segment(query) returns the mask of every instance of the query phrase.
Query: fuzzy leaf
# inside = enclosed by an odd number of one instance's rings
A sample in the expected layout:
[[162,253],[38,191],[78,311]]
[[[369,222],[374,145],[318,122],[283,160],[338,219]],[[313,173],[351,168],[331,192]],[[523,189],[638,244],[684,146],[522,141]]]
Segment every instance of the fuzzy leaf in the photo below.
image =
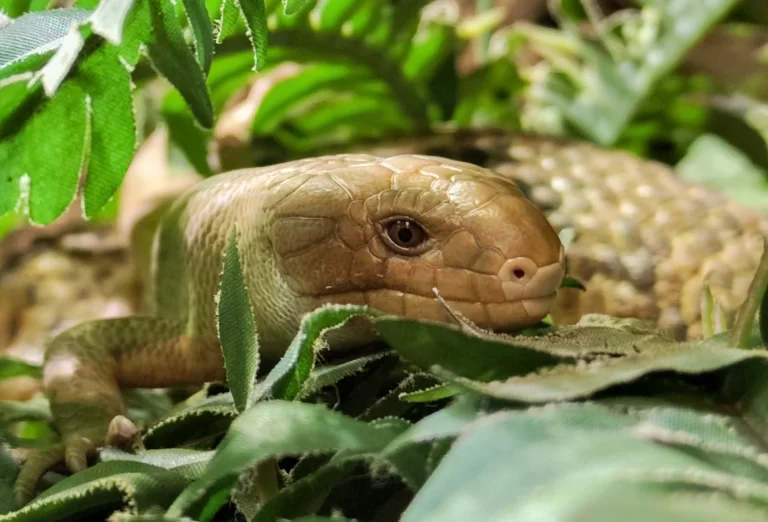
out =
[[237,3],[248,28],[248,35],[254,50],[254,54],[255,62],[253,70],[259,72],[265,67],[268,36],[266,14],[264,0],[231,0]]
[[161,468],[138,462],[119,461],[101,463],[60,481],[21,509],[0,517],[1,522],[51,522],[71,520],[74,515],[82,517],[92,513],[102,513],[123,508],[130,503],[136,509],[146,509],[153,506],[166,507],[188,482],[178,474]]
[[254,404],[265,397],[270,396],[279,399],[293,400],[298,395],[314,368],[316,351],[322,347],[319,343],[322,337],[327,331],[342,327],[346,322],[354,317],[360,316],[373,318],[380,314],[366,307],[350,305],[326,305],[303,317],[299,331],[284,355],[263,380],[257,384],[253,392],[250,403]]
[[233,423],[202,478],[190,485],[174,502],[167,512],[171,515],[197,514],[202,507],[201,502],[209,503],[212,498],[219,499],[222,504],[228,499],[217,493],[230,490],[240,474],[250,467],[270,457],[301,454],[311,452],[366,451],[370,448],[383,448],[396,434],[379,429],[372,425],[343,416],[320,405],[287,402],[275,400],[256,404],[237,418]]
[[90,11],[79,9],[61,9],[59,10],[27,13],[13,20],[13,22],[0,29],[0,79],[7,77],[7,73],[12,67],[37,55],[45,55],[58,49],[73,24],[83,23],[91,15]]
[[82,84],[88,91],[91,114],[90,127],[90,155],[87,166],[88,174],[83,192],[85,217],[92,219],[107,204],[117,191],[133,159],[136,146],[136,128],[134,118],[130,73],[119,59],[117,49],[111,46],[104,45],[84,60],[78,70],[77,82]]
[[326,365],[314,369],[307,380],[303,383],[301,391],[296,399],[301,399],[325,387],[332,386],[345,378],[361,372],[371,363],[381,359],[388,354],[382,352],[354,359],[340,363]]
[[18,471],[18,466],[14,459],[7,452],[5,447],[0,446],[0,515],[10,512],[16,508],[14,500],[14,487],[15,481]]
[[[0,182],[0,215],[17,207],[19,197],[27,196],[31,221],[42,224],[52,222],[64,211],[73,199],[84,160],[90,113],[82,89],[71,81],[60,87],[54,99],[49,101],[33,116],[26,123],[18,134],[8,137],[0,145],[0,164],[4,164],[4,172]],[[66,126],[68,133],[51,133],[50,129]]]
[[146,44],[149,56],[158,71],[169,80],[181,94],[189,106],[199,124],[205,128],[211,128],[213,124],[213,110],[204,73],[186,42],[173,5],[168,2],[154,2],[147,0],[142,0],[141,7],[136,23]]
[[[572,419],[588,428],[583,431],[559,428],[561,416],[518,413],[498,413],[478,422],[459,438],[405,512],[402,521],[457,520],[477,519],[488,520],[509,517],[519,520],[538,520],[541,514],[570,513],[582,506],[601,502],[607,491],[632,496],[644,488],[656,486],[665,493],[695,489],[724,492],[742,491],[740,506],[749,509],[768,500],[768,486],[721,472],[717,467],[671,447],[647,442],[619,429],[625,422],[620,415],[602,414],[606,421],[616,420],[613,429],[588,429],[593,424],[593,409],[572,407]],[[639,505],[640,512],[632,514],[639,520],[648,520]],[[614,518],[598,516],[587,520],[610,520]],[[675,520],[670,513],[660,519]]]
[[295,14],[301,11],[306,7],[308,8],[318,0],[282,0],[283,5],[285,14],[290,16]]
[[213,58],[213,27],[204,0],[183,0],[184,8],[191,28],[193,32],[197,58],[199,64],[203,72],[207,74],[210,69]]
[[[375,460],[379,451],[385,447],[373,444],[364,449],[358,450],[342,450],[331,458],[329,462],[310,474],[292,482],[262,506],[251,520],[255,522],[263,522],[285,518],[293,519],[298,516],[313,513],[319,509],[333,488],[341,481],[348,478],[350,474],[356,471],[359,463]],[[385,422],[370,423],[372,427],[384,431],[390,437],[395,437],[403,431],[408,425],[403,421],[390,419]]]
[[490,337],[485,338],[464,333],[457,327],[436,323],[421,322],[410,319],[386,317],[375,320],[375,328],[386,341],[391,346],[408,361],[425,369],[438,365],[467,377],[479,380],[491,380],[514,375],[524,375],[539,368],[557,364],[562,358],[541,349],[521,347]]
[[670,343],[646,348],[640,353],[619,358],[608,358],[572,365],[563,364],[534,373],[491,382],[481,382],[454,375],[450,372],[437,367],[433,371],[439,376],[455,385],[502,400],[537,403],[541,402],[571,400],[585,397],[614,386],[631,382],[649,374],[669,371],[692,375],[721,370],[747,360],[768,359],[768,353],[717,346],[709,346],[692,343]]
[[238,235],[235,231],[230,238],[224,259],[217,310],[217,327],[225,364],[227,379],[238,412],[242,412],[249,407],[249,397],[252,392],[255,378],[259,364],[259,349],[257,337],[257,329],[253,313],[240,263],[238,244]]

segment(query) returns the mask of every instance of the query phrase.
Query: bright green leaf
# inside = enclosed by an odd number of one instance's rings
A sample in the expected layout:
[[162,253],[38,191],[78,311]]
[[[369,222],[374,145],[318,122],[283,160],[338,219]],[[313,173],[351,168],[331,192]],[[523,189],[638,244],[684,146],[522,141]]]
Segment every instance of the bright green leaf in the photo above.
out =
[[115,48],[104,45],[84,60],[79,69],[77,78],[73,81],[80,83],[89,94],[91,121],[90,155],[87,166],[88,174],[83,193],[85,217],[92,218],[101,210],[116,193],[133,159],[136,147],[136,128],[134,118],[130,73],[119,59]]
[[20,359],[6,356],[0,356],[0,381],[6,379],[19,376],[29,376],[37,378],[40,378],[42,374],[41,369],[39,366],[28,363]]
[[283,5],[285,14],[290,16],[295,14],[307,7],[314,4],[318,0],[282,0]]
[[266,60],[267,44],[268,37],[266,13],[265,9],[264,0],[232,0],[237,4],[248,28],[248,35],[254,50],[255,64],[253,70],[260,71],[264,68]]

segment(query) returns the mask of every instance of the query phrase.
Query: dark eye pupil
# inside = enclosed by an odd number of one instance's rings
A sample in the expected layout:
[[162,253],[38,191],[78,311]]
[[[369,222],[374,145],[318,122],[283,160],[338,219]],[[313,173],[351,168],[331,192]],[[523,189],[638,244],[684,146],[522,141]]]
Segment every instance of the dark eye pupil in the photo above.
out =
[[386,230],[386,235],[389,242],[393,247],[408,249],[413,249],[421,245],[427,238],[426,233],[419,224],[410,220],[400,219],[390,222]]
[[413,232],[408,228],[400,228],[398,231],[397,236],[398,234],[398,239],[403,243],[409,243],[413,238]]

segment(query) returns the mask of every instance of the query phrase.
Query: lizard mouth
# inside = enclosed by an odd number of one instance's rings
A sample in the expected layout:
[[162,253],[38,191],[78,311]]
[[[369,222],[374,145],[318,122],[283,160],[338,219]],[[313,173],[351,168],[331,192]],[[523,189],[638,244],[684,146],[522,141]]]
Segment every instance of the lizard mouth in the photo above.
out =
[[[506,261],[497,274],[500,290],[493,295],[472,295],[465,298],[455,297],[439,300],[435,295],[389,288],[381,288],[343,292],[311,297],[309,307],[315,307],[327,303],[366,305],[381,312],[410,318],[452,323],[456,320],[450,311],[457,312],[468,319],[479,327],[499,331],[511,331],[535,325],[545,318],[555,304],[558,289],[564,276],[564,256],[561,250],[560,260],[540,267],[527,258],[516,258]],[[438,295],[442,294],[441,288],[436,287]],[[449,311],[443,303],[448,304]]]

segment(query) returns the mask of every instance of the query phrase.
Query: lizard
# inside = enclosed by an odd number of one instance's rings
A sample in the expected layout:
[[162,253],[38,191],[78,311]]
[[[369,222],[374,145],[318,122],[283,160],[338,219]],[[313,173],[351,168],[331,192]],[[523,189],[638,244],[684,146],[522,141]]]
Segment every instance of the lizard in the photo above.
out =
[[[359,246],[375,239],[379,253],[396,260],[378,281],[386,285],[409,284],[420,290],[424,305],[416,314],[427,319],[448,320],[433,303],[432,286],[437,286],[454,306],[456,295],[472,290],[458,270],[444,283],[421,268],[404,268],[411,259],[382,237],[383,227],[352,240],[350,235],[370,209],[348,203],[352,191],[346,178],[317,173],[334,165],[344,173],[350,161],[363,161],[364,179],[385,179],[380,186],[369,185],[371,202],[406,179],[401,169],[420,179],[423,161],[437,169],[452,167],[507,188],[510,201],[534,203],[523,205],[536,224],[528,238],[546,237],[547,249],[533,240],[525,249],[551,251],[547,285],[554,285],[566,263],[569,273],[586,284],[588,292],[564,288],[525,321],[551,313],[557,322],[572,322],[589,312],[648,319],[676,332],[679,338],[701,337],[700,299],[706,284],[727,312],[733,312],[742,302],[760,256],[763,238],[768,234],[768,217],[742,207],[713,192],[677,179],[668,166],[582,142],[512,134],[501,131],[476,130],[433,134],[425,138],[372,146],[338,156],[299,160],[265,168],[218,175],[195,186],[166,216],[156,236],[154,271],[145,281],[156,283],[146,290],[157,311],[170,310],[179,305],[207,311],[191,315],[183,331],[207,331],[206,336],[180,335],[180,324],[151,317],[126,318],[86,323],[56,337],[48,349],[45,374],[47,392],[65,443],[26,462],[17,485],[21,497],[29,496],[39,475],[52,463],[64,458],[72,472],[84,467],[86,454],[103,441],[108,424],[122,413],[118,386],[167,386],[224,379],[222,357],[213,335],[212,302],[225,229],[232,224],[233,195],[245,192],[243,179],[282,176],[287,178],[254,196],[250,211],[279,229],[256,258],[262,260],[285,256],[285,241],[298,241],[304,247],[286,251],[295,262],[259,264],[263,294],[256,297],[261,312],[259,329],[272,355],[277,356],[295,328],[300,313],[334,298],[327,291],[352,281],[334,260],[346,239]],[[369,303],[397,313],[409,312],[395,299],[367,300],[353,290],[335,302]],[[505,329],[530,323],[492,321],[473,311],[471,305],[458,303],[459,311],[481,325]],[[72,379],[71,371],[84,371],[82,362],[89,362],[91,375],[75,387],[70,380],[61,392],[69,394],[70,406],[56,390],[56,379]],[[134,360],[117,363],[96,340],[116,341]],[[187,242],[196,239],[210,261],[181,261]],[[294,198],[288,219],[278,219],[273,207],[279,194]],[[567,227],[576,230],[563,260],[556,233]],[[286,297],[309,291],[323,296],[285,308]],[[141,337],[152,329],[126,327],[143,322],[157,325],[155,335],[130,342],[125,332]],[[175,378],[186,376],[190,380],[156,379],[172,360]],[[540,262],[524,263],[521,278],[541,270]],[[504,230],[526,230],[526,223],[513,219]],[[331,220],[301,219],[323,212],[336,214]],[[255,262],[243,257],[243,265],[253,277]],[[422,238],[425,230],[407,225],[403,228]],[[86,397],[98,405],[78,415],[74,412],[89,404]],[[453,259],[452,249],[441,246],[443,259]],[[301,190],[293,189],[304,179],[315,180]],[[473,248],[481,243],[466,236],[465,246]],[[226,187],[232,192],[226,198],[213,187]],[[169,333],[168,341],[151,343],[165,332]],[[394,154],[398,167],[383,166]],[[483,243],[497,240],[481,233]],[[69,349],[79,355],[62,357]],[[503,277],[515,277],[515,267]],[[153,374],[135,378],[143,370]],[[190,208],[208,210],[190,214]],[[472,208],[484,209],[477,200]],[[349,338],[362,339],[358,331]]]
[[[62,460],[73,473],[87,467],[87,456],[116,432],[128,440],[134,427],[127,418],[120,387],[165,388],[227,380],[216,325],[216,297],[225,248],[233,233],[256,325],[262,359],[278,359],[295,334],[303,315],[326,303],[365,305],[385,313],[443,322],[453,319],[433,290],[454,309],[482,328],[506,331],[537,324],[549,314],[565,273],[565,252],[559,237],[544,216],[512,180],[470,163],[437,157],[411,154],[387,156],[348,153],[296,160],[266,167],[241,169],[213,176],[192,186],[160,214],[153,238],[143,314],[84,322],[55,336],[46,347],[42,382],[62,442],[30,455],[19,473],[16,489],[20,502],[30,498],[42,473]],[[371,330],[366,325],[334,331],[327,339],[332,351],[346,351],[373,339]]]

